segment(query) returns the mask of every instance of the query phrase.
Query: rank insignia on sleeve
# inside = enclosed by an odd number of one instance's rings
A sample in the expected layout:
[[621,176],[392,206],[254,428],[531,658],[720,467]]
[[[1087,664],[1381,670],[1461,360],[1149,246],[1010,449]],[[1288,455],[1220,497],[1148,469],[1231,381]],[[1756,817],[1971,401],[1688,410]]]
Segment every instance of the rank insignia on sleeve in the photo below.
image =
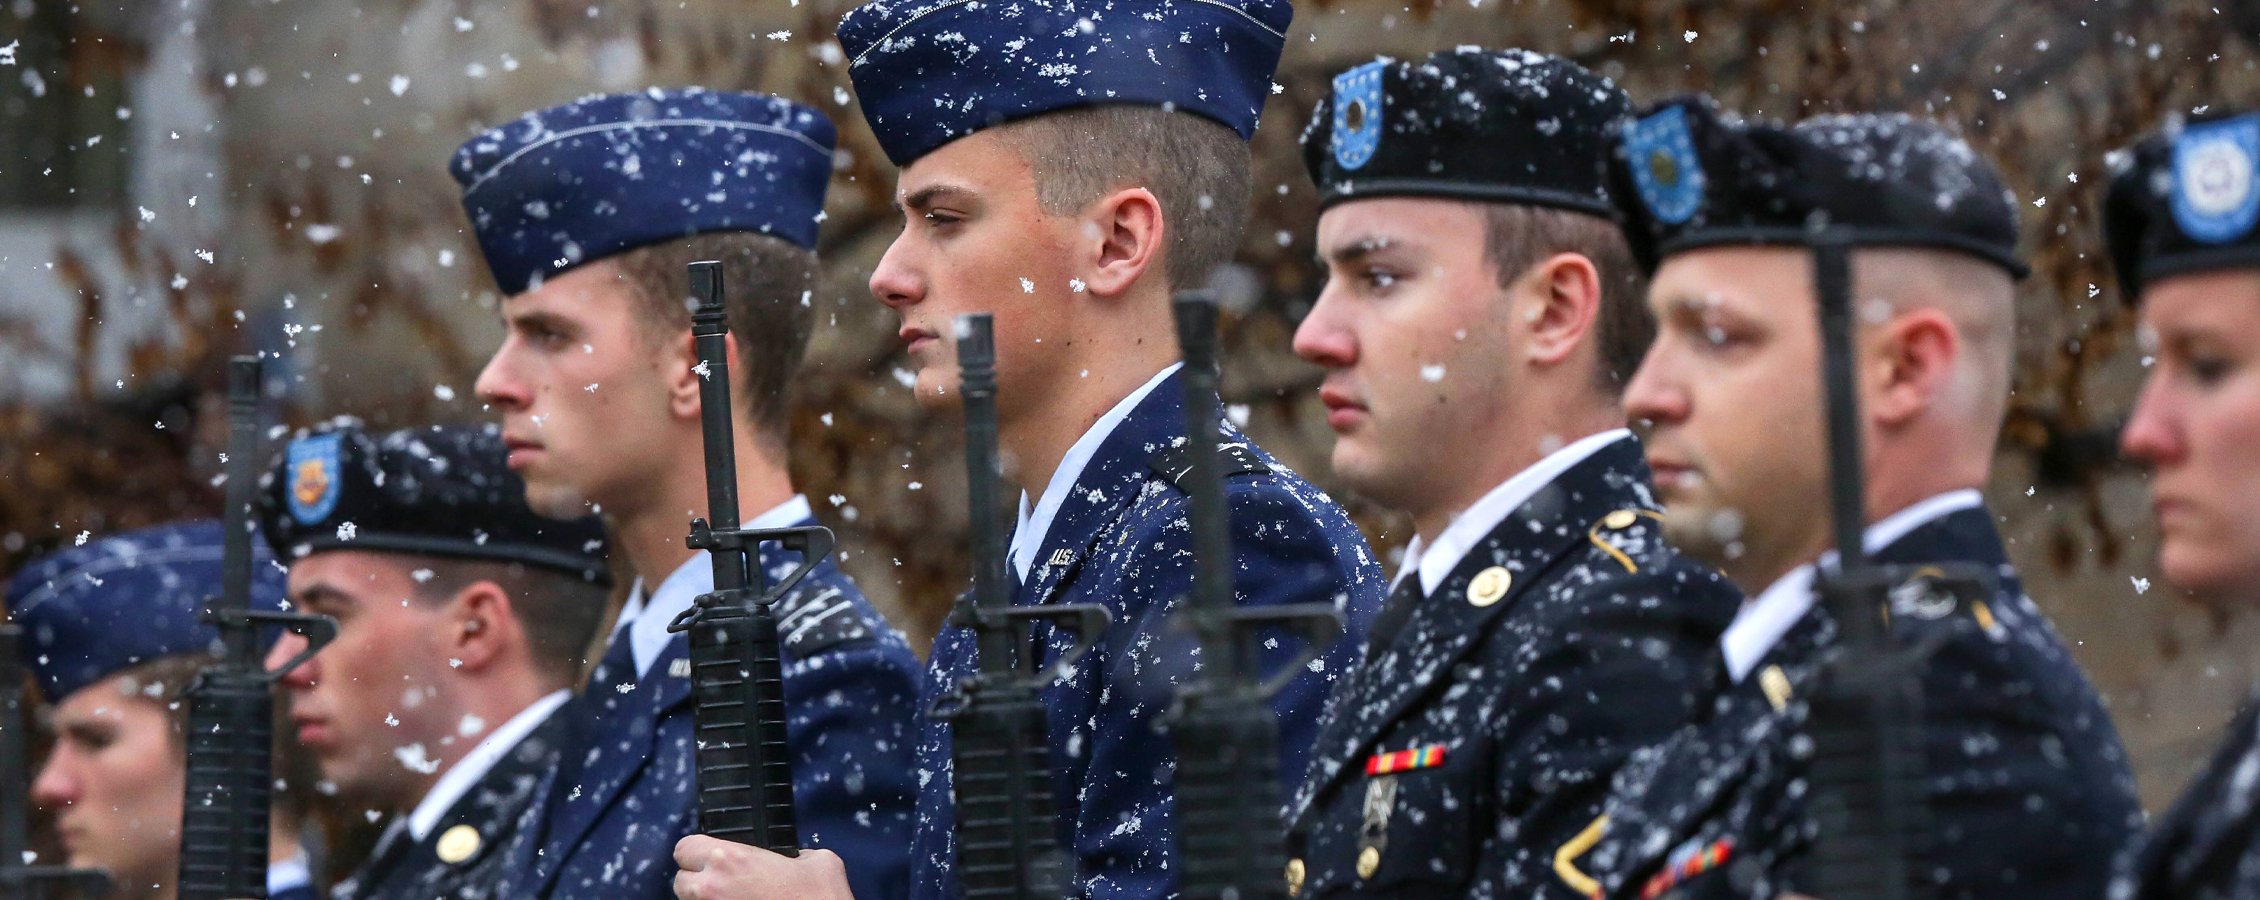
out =
[[301,524],[312,525],[321,522],[334,511],[341,491],[340,472],[341,438],[336,434],[320,434],[301,438],[292,442],[287,449],[287,470],[291,479],[288,504],[291,513]]
[[1375,754],[1368,760],[1365,771],[1368,776],[1381,775],[1441,766],[1445,760],[1446,747],[1440,744],[1423,747]]
[[1375,60],[1342,73],[1334,78],[1332,145],[1335,162],[1345,170],[1355,170],[1366,164],[1376,153],[1381,136],[1382,88],[1384,61]]
[[2170,209],[2177,225],[2192,238],[2207,243],[2225,243],[2245,237],[2260,218],[2260,185],[2255,184],[2260,164],[2260,112],[2214,122],[2188,125],[2175,140],[2172,153],[2174,178]]
[[1721,838],[1710,842],[1691,841],[1674,850],[1667,858],[1663,869],[1645,883],[1640,893],[1641,900],[1654,900],[1673,888],[1701,874],[1719,868],[1732,858],[1734,844],[1731,838]]
[[1700,206],[1704,195],[1705,177],[1695,150],[1685,107],[1673,106],[1646,117],[1626,123],[1623,128],[1623,152],[1639,196],[1652,215],[1666,224],[1677,224],[1687,221]]

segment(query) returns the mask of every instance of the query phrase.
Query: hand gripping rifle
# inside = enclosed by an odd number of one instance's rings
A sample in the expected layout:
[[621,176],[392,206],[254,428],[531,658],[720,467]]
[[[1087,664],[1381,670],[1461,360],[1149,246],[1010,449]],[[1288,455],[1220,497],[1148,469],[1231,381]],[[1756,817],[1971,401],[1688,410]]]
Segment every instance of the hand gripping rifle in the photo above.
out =
[[108,894],[112,886],[106,872],[93,869],[72,869],[65,866],[31,864],[28,812],[25,802],[29,794],[28,710],[24,702],[25,673],[20,654],[21,629],[13,625],[0,625],[0,777],[6,780],[0,783],[0,900],[44,900],[67,893],[88,899]]
[[[1279,797],[1277,724],[1267,699],[1341,634],[1339,615],[1330,603],[1318,603],[1242,608],[1235,605],[1229,513],[1219,461],[1220,436],[1216,328],[1218,305],[1206,292],[1188,291],[1177,294],[1173,307],[1183,358],[1182,380],[1191,472],[1187,477],[1196,570],[1191,595],[1181,613],[1199,639],[1201,667],[1194,681],[1180,690],[1177,705],[1165,719],[1179,759],[1175,775],[1177,847],[1184,896],[1190,900],[1259,900],[1285,897],[1282,805]],[[1303,631],[1307,648],[1266,681],[1258,676],[1258,628],[1287,625]]]
[[1922,676],[1938,638],[1902,648],[1891,638],[1888,616],[1905,588],[1951,596],[1963,607],[1990,595],[1995,576],[1981,567],[1958,563],[1932,563],[1916,568],[1872,564],[1864,549],[1865,514],[1849,237],[1839,229],[1821,226],[1810,232],[1822,342],[1833,528],[1839,556],[1835,569],[1820,565],[1815,587],[1819,603],[1835,622],[1839,639],[1811,696],[1806,731],[1812,742],[1809,812],[1819,834],[1796,883],[1797,892],[1829,900],[1914,900],[1932,894],[1920,860],[1928,827]]
[[[704,834],[794,857],[799,853],[784,701],[780,635],[774,604],[831,554],[833,533],[821,526],[762,529],[740,528],[722,263],[700,260],[687,267],[692,295],[697,300],[692,329],[697,354],[709,518],[693,518],[685,547],[709,551],[715,590],[702,595],[669,625],[670,632],[688,632],[695,719],[699,828]],[[759,551],[766,540],[802,555],[799,567],[771,587]]]
[[[971,548],[974,561],[974,587],[954,608],[951,623],[975,631],[979,671],[938,703],[934,714],[951,720],[953,783],[955,793],[957,876],[969,900],[1055,900],[1067,894],[1072,863],[1057,843],[1045,708],[1039,692],[1067,673],[1106,628],[1111,617],[1102,605],[1085,603],[1013,608],[1001,515],[994,340],[990,313],[960,315],[955,334],[964,410]],[[1037,656],[1022,635],[1026,624],[1039,619],[1072,631],[1077,641],[1051,665],[1037,668]]]
[[[183,693],[187,702],[185,799],[181,835],[179,891],[180,900],[263,900],[267,894],[274,705],[272,683],[310,658],[335,637],[335,621],[323,616],[253,609],[251,599],[253,560],[251,510],[257,477],[262,369],[260,356],[231,357],[227,372],[228,445],[221,595],[208,601],[202,618],[220,632],[212,660]],[[261,630],[277,625],[308,638],[308,644],[298,655],[270,673],[265,667]]]

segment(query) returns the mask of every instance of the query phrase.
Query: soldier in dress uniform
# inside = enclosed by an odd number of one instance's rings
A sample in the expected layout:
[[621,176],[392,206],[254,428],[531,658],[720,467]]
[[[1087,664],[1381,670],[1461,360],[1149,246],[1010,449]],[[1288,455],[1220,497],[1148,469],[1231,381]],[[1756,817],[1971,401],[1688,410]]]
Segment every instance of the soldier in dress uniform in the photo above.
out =
[[[31,785],[31,801],[52,811],[69,866],[108,870],[117,900],[169,900],[176,896],[186,767],[184,692],[208,663],[219,632],[199,615],[222,588],[223,528],[219,521],[201,520],[164,525],[96,539],[34,561],[12,577],[4,594],[9,617],[24,630],[20,647],[55,730],[55,742]],[[293,775],[297,754],[285,751],[276,758],[278,780],[267,881],[270,900],[312,900],[316,895],[309,859],[296,838],[301,802],[311,785]],[[255,539],[250,606],[277,611],[285,606],[283,571]]]
[[1741,599],[1728,583],[1665,546],[1641,446],[1625,427],[1619,393],[1653,333],[1636,267],[1605,191],[1600,160],[1608,129],[1630,106],[1616,85],[1568,61],[1538,53],[1460,48],[1413,62],[1381,58],[1339,74],[1303,137],[1304,156],[1322,198],[1317,247],[1331,277],[1295,336],[1297,353],[1328,370],[1320,392],[1336,435],[1334,470],[1363,495],[1410,513],[1416,531],[1361,668],[1338,684],[1291,819],[1288,889],[1303,896],[1584,898],[1597,886],[1575,861],[1597,834],[1609,779],[1632,751],[1660,741],[1708,708],[1712,693],[1701,664]]
[[[1121,898],[1163,898],[1175,892],[1170,742],[1154,728],[1192,668],[1194,644],[1170,617],[1195,570],[1186,513],[1184,419],[1170,292],[1199,285],[1236,248],[1251,192],[1248,149],[1293,12],[1282,0],[1119,3],[1103,11],[1062,0],[1026,0],[1004,14],[980,4],[874,2],[849,11],[838,30],[861,107],[899,174],[897,197],[906,225],[871,277],[872,294],[899,314],[921,401],[944,411],[956,408],[955,316],[994,314],[999,442],[1009,476],[1026,488],[1010,547],[1016,604],[1103,603],[1115,623],[1068,676],[1044,691],[1060,844],[1074,862],[1074,893]],[[1298,781],[1329,683],[1350,669],[1384,582],[1358,530],[1332,501],[1227,425],[1224,455],[1237,599],[1244,606],[1327,601],[1345,613],[1349,634],[1273,697],[1287,790]],[[806,897],[815,884],[838,888],[831,864],[693,838],[680,851],[682,897]],[[955,898],[950,724],[929,716],[917,749],[921,782],[911,898]],[[935,640],[924,686],[929,699],[944,696],[977,670],[972,631],[948,627]],[[1267,673],[1301,648],[1283,634],[1265,648]],[[1047,663],[1069,645],[1064,635],[1036,625]]]
[[1982,599],[1946,596],[1919,574],[1893,591],[1888,615],[1897,641],[1936,644],[1921,677],[1928,814],[1927,850],[1912,865],[1944,900],[2099,897],[2111,855],[2141,821],[2125,754],[2102,704],[2037,606],[2023,593],[1982,497],[2007,397],[2014,337],[2013,284],[2027,270],[2016,254],[2015,200],[1991,165],[1939,125],[1902,115],[1827,115],[1787,125],[1731,118],[1700,97],[1671,100],[1622,125],[1607,163],[1635,253],[1653,273],[1648,295],[1660,331],[1625,393],[1628,415],[1647,424],[1646,448],[1674,544],[1713,563],[1751,597],[1725,632],[1714,659],[1729,687],[1707,720],[1638,755],[1618,774],[1591,867],[1608,897],[1772,897],[1797,890],[1811,831],[1804,801],[1806,696],[1834,640],[1835,624],[1814,602],[1812,578],[1830,542],[1817,302],[1807,238],[1817,224],[1849,235],[1866,477],[1864,547],[1879,564],[1962,563],[1997,573],[1997,589]]
[[[531,512],[496,427],[430,426],[375,435],[346,420],[296,435],[267,474],[258,496],[263,533],[279,559],[288,561],[290,600],[301,610],[330,616],[339,624],[336,639],[280,681],[291,695],[290,725],[345,803],[393,815],[372,853],[336,891],[349,900],[483,900],[497,896],[504,858],[495,851],[534,800],[536,785],[557,760],[566,721],[556,711],[569,700],[611,586],[602,523],[592,516],[557,521]],[[286,634],[269,653],[270,666],[280,666],[303,649],[304,638]]]
[[[510,468],[523,478],[532,508],[551,515],[601,514],[637,579],[574,715],[579,731],[547,786],[537,823],[512,838],[509,897],[668,897],[674,844],[696,828],[694,720],[687,637],[669,631],[671,622],[713,587],[709,556],[684,546],[691,518],[707,510],[699,389],[704,373],[690,335],[688,263],[719,259],[726,278],[740,519],[749,529],[814,525],[813,512],[788,475],[789,388],[815,318],[815,242],[832,161],[834,127],[813,109],[763,94],[653,89],[540,110],[467,141],[450,164],[487,264],[501,289],[505,338],[476,383],[480,398],[500,412]],[[848,861],[857,890],[873,898],[903,894],[914,782],[917,659],[832,560],[824,560],[776,605],[782,639],[784,691],[799,837],[806,846],[830,849]],[[800,556],[766,543],[760,561],[773,580],[797,567]]]
[[[2260,113],[2216,109],[2179,118],[2111,159],[2115,170],[2104,212],[2105,231],[2124,298],[2139,304],[2149,371],[2138,405],[2121,438],[2124,453],[2147,464],[2161,539],[2160,570],[2164,582],[2220,609],[2252,604],[2260,570],[2260,478],[2260,297]],[[2255,812],[2255,772],[2260,770],[2260,695],[2238,713],[2214,759],[2137,847],[2123,858],[2107,895],[2114,900],[2260,898],[2260,815]]]

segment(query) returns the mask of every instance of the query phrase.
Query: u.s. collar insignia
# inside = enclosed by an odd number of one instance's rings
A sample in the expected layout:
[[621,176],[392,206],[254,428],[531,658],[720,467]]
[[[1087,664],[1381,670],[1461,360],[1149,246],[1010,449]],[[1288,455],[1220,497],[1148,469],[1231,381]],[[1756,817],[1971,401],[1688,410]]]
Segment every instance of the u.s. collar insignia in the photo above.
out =
[[1343,170],[1355,170],[1363,166],[1375,155],[1381,135],[1383,100],[1382,81],[1386,60],[1377,59],[1337,75],[1333,82],[1332,150],[1336,162]]
[[2260,113],[2251,113],[2220,121],[2186,126],[2173,143],[2174,184],[2170,207],[2178,228],[2195,240],[2207,243],[2225,243],[2245,237],[2260,218],[2260,191],[2255,184],[2256,165],[2260,165]]
[[1676,225],[1689,219],[1701,205],[1706,178],[1696,154],[1685,107],[1672,106],[1653,114],[1627,123],[1623,131],[1623,150],[1639,196],[1652,215],[1661,222]]
[[337,434],[323,434],[300,438],[289,445],[286,460],[290,479],[288,505],[293,517],[305,525],[313,525],[325,519],[334,511],[341,492],[340,465],[341,436]]

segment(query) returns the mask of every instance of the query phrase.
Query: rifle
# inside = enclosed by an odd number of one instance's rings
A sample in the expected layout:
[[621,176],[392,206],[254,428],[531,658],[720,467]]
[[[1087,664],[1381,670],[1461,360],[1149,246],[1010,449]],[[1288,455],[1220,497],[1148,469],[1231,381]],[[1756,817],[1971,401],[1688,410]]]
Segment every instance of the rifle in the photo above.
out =
[[[1182,379],[1191,471],[1187,478],[1196,569],[1192,590],[1181,613],[1199,640],[1201,673],[1179,692],[1176,707],[1164,718],[1178,753],[1176,776],[1178,853],[1184,896],[1192,900],[1256,900],[1286,897],[1282,804],[1278,796],[1278,725],[1267,699],[1341,634],[1340,617],[1331,604],[1317,603],[1241,608],[1234,601],[1229,513],[1218,457],[1220,435],[1216,337],[1217,303],[1205,290],[1177,293],[1173,305],[1183,359]],[[1258,628],[1283,625],[1300,628],[1307,642],[1301,656],[1283,665],[1268,681],[1258,678]]]
[[[669,632],[687,632],[694,693],[699,827],[704,834],[790,856],[799,855],[783,686],[780,637],[773,605],[831,554],[833,533],[821,526],[762,529],[740,528],[722,264],[716,260],[689,263],[688,275],[695,306],[692,328],[699,363],[702,430],[709,518],[693,518],[686,547],[709,551],[715,590],[701,595],[669,625]],[[800,565],[774,586],[769,585],[759,548],[769,540],[801,555]]]
[[[964,409],[971,549],[974,561],[974,588],[953,609],[951,624],[975,631],[979,671],[936,705],[935,714],[951,721],[953,781],[955,796],[957,874],[969,900],[1051,900],[1067,893],[1071,861],[1057,843],[1045,710],[1039,691],[1066,674],[1110,623],[1105,607],[1090,603],[1013,608],[1009,587],[1005,535],[1002,521],[992,315],[978,312],[957,317],[955,337]],[[1051,665],[1040,669],[1022,636],[1023,623],[1041,620],[1072,631],[1077,642]]]
[[[227,371],[228,444],[221,594],[209,600],[201,617],[221,633],[210,661],[183,694],[187,704],[185,793],[179,863],[180,900],[264,900],[267,894],[274,705],[272,683],[310,659],[335,636],[335,621],[323,616],[253,609],[251,599],[253,525],[250,512],[257,477],[262,366],[259,355],[231,357]],[[272,673],[265,668],[261,629],[275,624],[306,637],[309,644],[297,655]]]
[[1813,741],[1808,808],[1819,834],[1803,865],[1797,891],[1828,900],[1916,900],[1931,894],[1919,863],[1928,829],[1922,675],[1936,642],[1896,647],[1886,617],[1895,589],[1916,579],[1957,598],[1961,606],[1990,595],[1995,575],[1979,566],[1935,562],[1916,568],[1873,564],[1865,553],[1864,479],[1855,357],[1849,236],[1840,229],[1822,226],[1809,233],[1822,339],[1833,529],[1838,555],[1837,567],[1818,566],[1816,596],[1838,628],[1838,642],[1810,696],[1806,733]]
[[44,900],[67,892],[82,897],[101,897],[113,889],[107,873],[94,869],[77,869],[56,865],[35,865],[30,862],[29,817],[25,802],[29,792],[27,721],[24,686],[25,674],[20,655],[21,628],[13,625],[0,625],[0,777],[6,780],[0,783],[0,898],[7,900]]

